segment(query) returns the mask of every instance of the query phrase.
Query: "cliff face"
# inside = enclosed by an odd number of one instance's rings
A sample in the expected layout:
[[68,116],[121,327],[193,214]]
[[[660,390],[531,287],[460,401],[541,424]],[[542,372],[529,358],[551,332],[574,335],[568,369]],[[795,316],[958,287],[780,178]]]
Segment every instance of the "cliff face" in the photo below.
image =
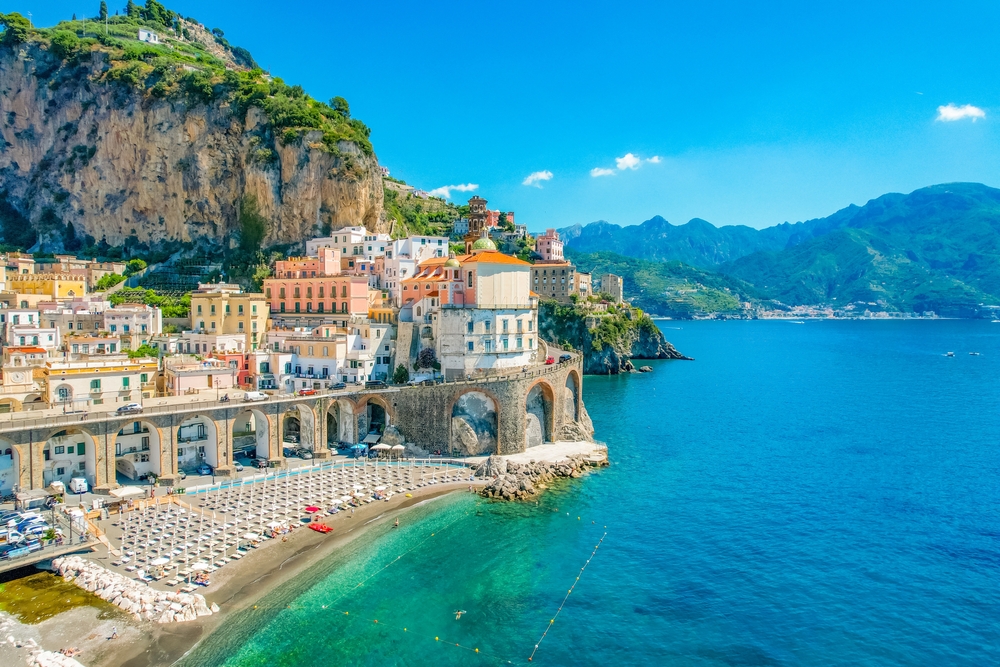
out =
[[672,344],[665,340],[662,333],[648,316],[637,310],[625,309],[618,313],[598,318],[590,317],[583,311],[570,306],[561,306],[553,302],[543,302],[539,308],[539,332],[545,340],[560,343],[569,343],[575,349],[582,350],[584,357],[584,373],[589,374],[615,374],[632,370],[632,359],[690,359],[676,350]]
[[251,196],[269,223],[265,244],[294,243],[331,228],[362,224],[372,231],[388,231],[383,214],[382,178],[374,155],[365,155],[354,143],[341,141],[335,151],[323,150],[321,132],[309,132],[285,145],[273,132],[262,111],[255,106],[240,114],[226,101],[201,104],[178,98],[161,98],[130,86],[102,79],[108,55],[96,49],[67,64],[37,43],[27,43],[17,49],[0,47],[0,190],[14,209],[31,221],[45,247],[57,247],[64,225],[72,223],[76,233],[117,245],[133,235],[141,242],[213,240],[228,245],[232,234],[237,231],[240,202]]

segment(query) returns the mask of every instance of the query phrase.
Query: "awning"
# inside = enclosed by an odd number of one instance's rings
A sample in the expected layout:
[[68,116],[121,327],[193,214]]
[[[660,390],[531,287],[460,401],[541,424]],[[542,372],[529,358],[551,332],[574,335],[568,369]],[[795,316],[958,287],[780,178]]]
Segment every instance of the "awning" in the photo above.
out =
[[376,443],[381,439],[381,434],[373,433],[368,435],[364,438],[363,442],[367,444],[372,444]]
[[138,496],[143,496],[147,493],[143,489],[133,486],[125,486],[110,491],[109,494],[118,499],[123,499]]

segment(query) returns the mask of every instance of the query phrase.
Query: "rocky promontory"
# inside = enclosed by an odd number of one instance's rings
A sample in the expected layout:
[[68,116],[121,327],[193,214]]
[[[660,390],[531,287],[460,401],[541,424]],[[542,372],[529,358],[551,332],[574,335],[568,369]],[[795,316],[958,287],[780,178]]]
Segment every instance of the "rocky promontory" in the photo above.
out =
[[544,340],[583,351],[584,374],[616,374],[635,370],[632,359],[663,359],[692,360],[680,352],[668,341],[652,319],[640,310],[625,304],[609,305],[605,311],[592,311],[589,304],[567,305],[547,300],[539,305],[539,330]]
[[533,497],[546,488],[548,484],[557,478],[578,478],[591,468],[607,465],[607,460],[603,459],[599,461],[587,456],[573,456],[558,462],[532,461],[525,463],[517,463],[493,454],[475,470],[475,477],[490,479],[480,492],[483,497],[507,500],[521,500]]

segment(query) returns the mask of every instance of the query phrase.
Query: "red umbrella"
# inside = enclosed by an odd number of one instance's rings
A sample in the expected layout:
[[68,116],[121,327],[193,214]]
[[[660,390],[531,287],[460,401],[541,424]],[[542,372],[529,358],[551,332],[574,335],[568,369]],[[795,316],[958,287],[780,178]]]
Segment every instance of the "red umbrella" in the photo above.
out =
[[308,513],[313,513],[318,512],[322,509],[316,506],[309,506],[304,509]]

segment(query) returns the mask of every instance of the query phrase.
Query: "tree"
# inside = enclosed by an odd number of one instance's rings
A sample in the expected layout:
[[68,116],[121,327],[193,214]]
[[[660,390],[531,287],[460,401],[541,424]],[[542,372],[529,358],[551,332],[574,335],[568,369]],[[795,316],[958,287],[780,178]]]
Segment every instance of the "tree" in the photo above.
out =
[[140,18],[140,9],[132,0],[128,0],[126,7],[126,15],[131,18]]
[[3,44],[17,44],[25,42],[27,39],[31,28],[29,20],[16,11],[5,15],[0,14],[0,24],[4,27]]
[[246,195],[241,202],[239,219],[240,227],[240,249],[246,252],[254,252],[261,249],[268,230],[268,220],[260,212],[256,198],[252,195]]
[[107,3],[103,0],[100,2],[100,6],[98,18],[103,21],[107,19],[108,15]]
[[211,29],[211,34],[212,34],[217,37],[221,38],[225,35],[224,34],[223,30],[217,27]]
[[141,358],[159,358],[159,351],[147,344],[143,344],[137,350],[128,350],[127,353],[130,359]]
[[410,377],[409,372],[405,365],[400,364],[395,371],[393,375],[392,380],[394,384],[404,384],[408,382]]
[[148,266],[145,260],[138,258],[128,260],[130,261],[126,264],[125,275],[130,276],[143,270]]
[[349,104],[346,99],[340,96],[336,96],[331,99],[329,104],[333,109],[339,113],[345,118],[350,118],[350,109]]
[[68,251],[74,251],[80,249],[82,246],[82,241],[77,237],[73,223],[69,222],[64,229],[63,240],[64,249]]
[[435,348],[427,347],[421,350],[417,358],[417,367],[423,369],[434,368],[437,363],[436,353],[434,349]]
[[115,273],[109,273],[101,277],[97,282],[95,286],[96,291],[105,291],[125,280],[125,276]]
[[77,14],[73,13],[71,19],[71,20],[75,22],[77,19],[76,15]]

